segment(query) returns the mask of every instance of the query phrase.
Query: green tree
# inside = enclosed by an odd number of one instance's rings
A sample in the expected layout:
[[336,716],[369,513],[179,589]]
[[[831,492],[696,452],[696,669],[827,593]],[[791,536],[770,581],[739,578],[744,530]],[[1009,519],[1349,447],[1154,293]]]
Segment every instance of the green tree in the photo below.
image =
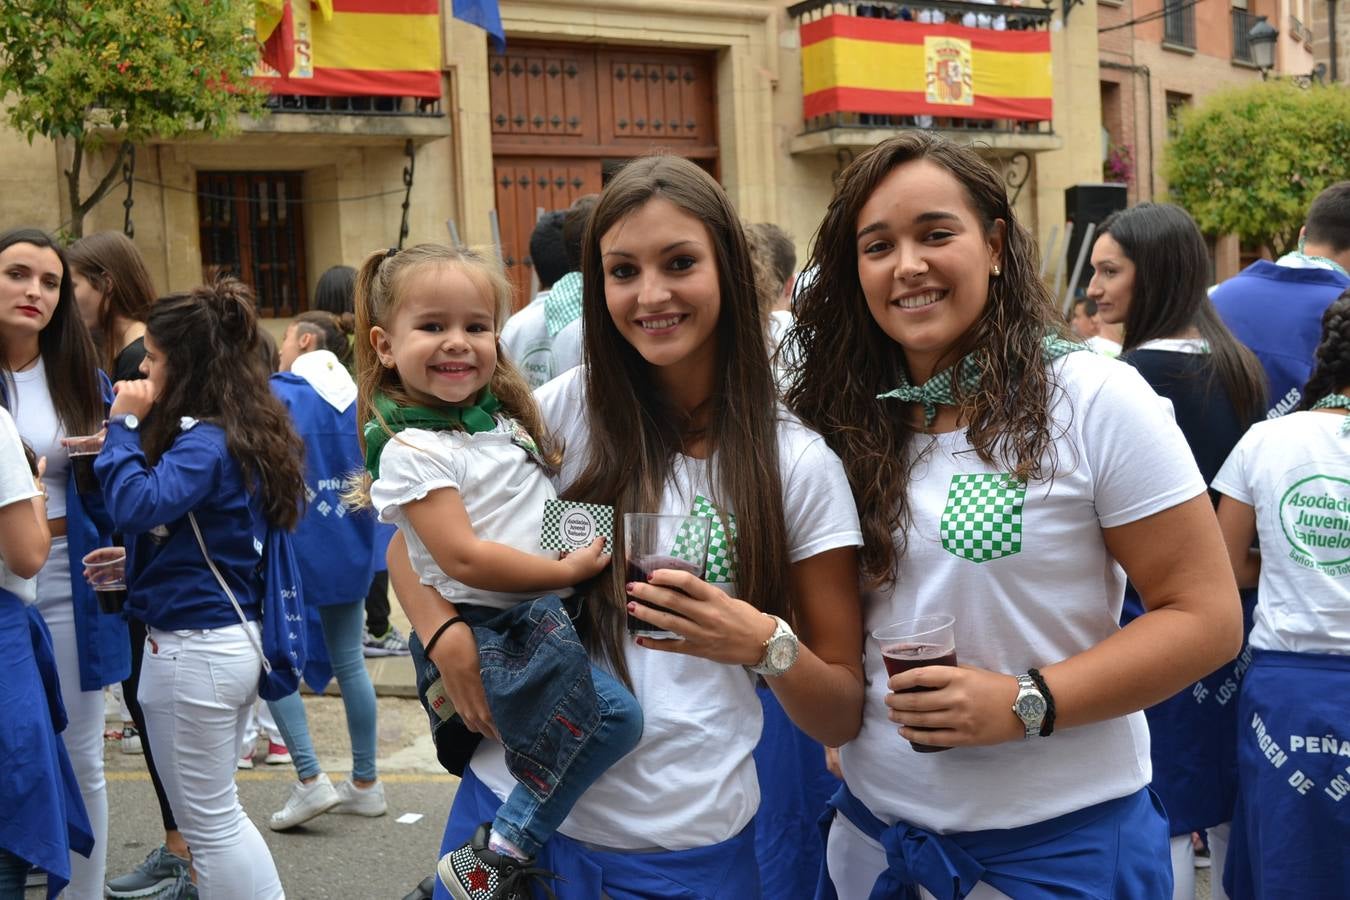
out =
[[[80,237],[85,216],[114,187],[132,145],[154,138],[171,138],[192,130],[218,137],[237,129],[238,114],[259,112],[264,94],[250,83],[249,73],[259,56],[252,29],[255,4],[249,0],[5,0],[0,5],[0,102],[8,105],[0,114],[31,142],[37,136],[72,142],[72,162],[65,174],[69,188],[69,233]],[[109,169],[82,198],[81,175],[87,157],[112,141],[119,148]]]
[[1340,85],[1303,87],[1286,79],[1216,92],[1197,107],[1181,112],[1175,135],[1165,149],[1164,172],[1171,200],[1187,209],[1207,234],[1235,233],[1246,243],[1266,246],[1279,255],[1295,249],[1299,230],[1314,196],[1331,184],[1350,177],[1350,91]]

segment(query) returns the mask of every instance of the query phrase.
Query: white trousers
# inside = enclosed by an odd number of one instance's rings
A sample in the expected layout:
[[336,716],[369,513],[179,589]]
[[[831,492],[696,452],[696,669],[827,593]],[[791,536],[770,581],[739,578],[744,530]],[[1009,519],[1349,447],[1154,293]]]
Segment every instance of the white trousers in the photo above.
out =
[[[1193,900],[1195,892],[1194,849],[1190,834],[1172,837],[1170,842],[1174,881],[1173,900]],[[1229,900],[1221,882],[1225,862],[1231,823],[1223,823],[1206,830],[1207,843],[1210,851],[1210,900]]]
[[75,629],[67,537],[53,537],[49,559],[37,576],[37,607],[52,635],[62,698],[68,718],[68,725],[61,735],[78,782],[92,827],[95,843],[89,858],[71,852],[72,877],[64,895],[69,900],[101,900],[104,895],[108,830],[108,803],[103,758],[103,739],[105,712],[102,688],[83,692],[80,687],[80,668]]
[[[262,837],[240,805],[234,780],[245,721],[256,696],[261,663],[241,624],[217,629],[167,632],[149,628],[139,692],[156,766],[180,830],[191,849],[199,896],[205,900],[277,900],[284,897],[274,861]],[[258,635],[257,625],[248,626]]]
[[[827,841],[826,860],[830,877],[841,900],[869,897],[877,879],[887,868],[885,852],[881,844],[864,834],[842,814],[837,814],[832,823]],[[968,896],[968,900],[1009,900],[1005,894],[985,882],[979,882]],[[934,900],[934,896],[921,886],[919,892],[922,900]]]

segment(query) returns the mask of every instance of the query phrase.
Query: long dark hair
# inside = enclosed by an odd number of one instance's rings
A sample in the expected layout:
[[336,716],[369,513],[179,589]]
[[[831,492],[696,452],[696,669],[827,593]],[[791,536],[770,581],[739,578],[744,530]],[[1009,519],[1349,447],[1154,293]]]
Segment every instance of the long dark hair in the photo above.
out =
[[[749,253],[740,221],[722,188],[697,165],[673,156],[653,156],[632,161],[613,178],[600,197],[585,234],[582,257],[586,415],[590,432],[589,454],[576,481],[565,491],[568,498],[613,505],[617,512],[657,512],[676,457],[695,434],[706,442],[713,502],[722,510],[733,510],[741,539],[736,546],[737,588],[741,598],[763,610],[792,620],[794,614],[779,468],[775,388],[764,343]],[[702,423],[696,423],[670,400],[649,365],[621,334],[607,309],[600,239],[621,220],[658,196],[700,220],[708,229],[716,262],[721,304],[713,339],[717,342],[715,381]],[[582,608],[591,627],[583,630],[592,649],[603,654],[626,681],[624,572],[616,566],[600,576],[595,594]],[[616,516],[614,542],[622,547],[622,517]]]
[[148,336],[165,361],[165,384],[159,385],[160,395],[144,425],[143,448],[152,466],[172,444],[179,431],[181,417],[189,416],[218,425],[224,430],[228,450],[241,467],[249,492],[260,493],[264,514],[273,526],[291,529],[298,522],[305,489],[302,472],[303,447],[286,410],[268,386],[268,375],[257,352],[259,330],[252,291],[240,281],[227,275],[212,283],[161,298],[152,308],[147,325]]
[[987,239],[1000,219],[1006,225],[1000,275],[990,279],[986,307],[956,347],[957,356],[979,352],[984,373],[978,388],[967,394],[957,383],[954,393],[961,421],[968,423],[967,439],[985,464],[1001,464],[1022,480],[1046,478],[1055,468],[1049,409],[1055,384],[1042,356],[1045,335],[1068,333],[1039,274],[1033,238],[1016,219],[1001,177],[973,151],[923,131],[909,131],[884,141],[856,158],[843,172],[813,244],[811,263],[819,273],[796,300],[796,325],[787,340],[796,341],[799,354],[788,370],[787,403],[807,424],[820,432],[843,461],[859,510],[864,538],[860,564],[865,581],[874,586],[892,580],[906,545],[905,531],[911,519],[908,489],[914,461],[907,449],[914,434],[902,404],[879,402],[876,395],[895,388],[906,367],[904,350],[874,321],[859,281],[856,234],[859,213],[879,184],[898,166],[924,159],[939,166],[962,184]]
[[1350,289],[1346,289],[1325,311],[1322,317],[1322,336],[1315,353],[1314,369],[1304,389],[1299,410],[1309,410],[1321,399],[1350,385]]
[[1242,422],[1257,419],[1266,407],[1266,376],[1257,358],[1236,340],[1217,313],[1207,294],[1209,259],[1204,237],[1190,215],[1178,206],[1145,202],[1111,215],[1102,224],[1098,234],[1111,236],[1135,266],[1134,283],[1124,325],[1123,353],[1128,353],[1147,341],[1175,337],[1194,328],[1208,344],[1215,374],[1226,390],[1234,412]]
[[78,239],[69,246],[68,255],[72,268],[103,295],[95,328],[102,349],[102,364],[106,371],[113,372],[120,349],[114,327],[117,317],[143,323],[147,320],[150,308],[156,296],[154,286],[142,256],[130,239],[120,232],[102,231]]
[[[88,330],[76,308],[68,260],[62,248],[51,236],[37,229],[16,229],[0,234],[0,253],[15,244],[26,243],[55,252],[62,266],[62,275],[57,303],[50,320],[38,335],[39,352],[46,368],[48,389],[55,409],[65,431],[69,435],[92,434],[98,430],[106,411],[98,373],[99,368],[95,349]],[[7,359],[4,355],[5,393],[13,404],[13,393]]]

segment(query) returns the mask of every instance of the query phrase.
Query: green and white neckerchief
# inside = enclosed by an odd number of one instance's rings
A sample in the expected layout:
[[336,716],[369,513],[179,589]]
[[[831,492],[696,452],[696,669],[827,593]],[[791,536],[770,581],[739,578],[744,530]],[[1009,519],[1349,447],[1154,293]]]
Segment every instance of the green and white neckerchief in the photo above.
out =
[[556,281],[549,293],[544,299],[544,308],[547,332],[550,338],[554,337],[569,324],[579,318],[582,311],[583,279],[580,271],[568,273]]
[[[494,414],[502,405],[488,388],[484,388],[478,403],[465,407],[449,407],[403,406],[381,393],[377,393],[372,404],[379,417],[373,418],[364,425],[363,432],[366,447],[365,460],[366,467],[372,478],[379,478],[379,461],[383,450],[393,434],[412,428],[436,431],[461,430],[471,434],[493,430],[497,424]],[[380,423],[380,417],[384,419],[387,429]]]
[[[955,405],[954,383],[959,382],[962,395],[968,395],[978,388],[984,371],[977,352],[966,356],[953,366],[938,373],[921,385],[911,385],[902,371],[900,387],[877,395],[877,399],[898,399],[904,402],[922,404],[924,411],[924,425],[929,427],[936,418],[939,405]],[[1088,349],[1084,344],[1049,334],[1043,340],[1042,351],[1044,362],[1049,362],[1073,352]]]
[[[1333,393],[1317,401],[1311,408],[1315,410],[1332,408],[1350,410],[1350,397],[1337,393]],[[1341,436],[1350,435],[1350,415],[1345,415],[1340,431]]]

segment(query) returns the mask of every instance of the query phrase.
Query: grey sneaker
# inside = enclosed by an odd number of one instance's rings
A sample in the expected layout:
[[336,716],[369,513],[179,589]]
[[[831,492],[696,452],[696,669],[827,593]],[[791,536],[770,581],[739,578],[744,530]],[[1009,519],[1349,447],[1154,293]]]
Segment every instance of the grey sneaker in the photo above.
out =
[[325,773],[321,773],[313,783],[296,782],[282,810],[272,814],[269,821],[269,827],[275,831],[281,831],[295,827],[331,809],[339,803],[341,799],[338,793]]
[[367,657],[372,657],[398,655],[409,655],[409,650],[406,637],[394,626],[390,625],[388,631],[380,636],[372,635],[368,630],[364,630],[363,643],[363,654]]
[[155,900],[199,900],[198,890],[192,881],[188,870],[184,870],[175,881],[171,888],[157,898]]
[[357,788],[349,779],[336,784],[335,789],[340,798],[339,803],[330,810],[337,813],[376,817],[384,815],[388,809],[382,782],[377,781],[369,788]]
[[189,868],[189,862],[169,852],[165,846],[162,845],[149,853],[143,862],[131,872],[110,880],[105,886],[105,896],[112,898],[137,898],[151,896],[174,884],[180,876],[186,876]]

